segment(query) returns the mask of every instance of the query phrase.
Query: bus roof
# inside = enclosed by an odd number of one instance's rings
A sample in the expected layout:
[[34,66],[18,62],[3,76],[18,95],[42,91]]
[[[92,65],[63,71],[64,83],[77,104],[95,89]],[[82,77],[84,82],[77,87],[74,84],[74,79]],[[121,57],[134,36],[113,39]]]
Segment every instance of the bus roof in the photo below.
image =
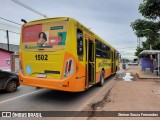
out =
[[57,17],[53,18],[48,18],[36,20],[25,23],[24,26],[26,26],[36,24],[45,23],[55,21],[68,21],[69,19],[69,17]]

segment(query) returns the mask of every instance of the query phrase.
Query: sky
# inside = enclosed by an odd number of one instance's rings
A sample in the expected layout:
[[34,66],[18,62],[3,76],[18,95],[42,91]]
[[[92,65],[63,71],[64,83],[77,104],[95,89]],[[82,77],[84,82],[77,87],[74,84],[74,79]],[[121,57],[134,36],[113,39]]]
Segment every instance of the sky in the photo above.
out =
[[[54,17],[71,17],[79,21],[85,26],[90,29],[95,33],[114,47],[121,53],[121,56],[126,58],[131,59],[135,58],[134,54],[137,46],[137,38],[134,32],[130,26],[131,22],[135,21],[137,19],[141,18],[138,9],[140,3],[142,3],[142,0],[20,0],[21,2],[38,11],[46,15],[51,18]],[[0,17],[22,24],[21,19],[25,19],[26,21],[30,21],[39,19],[43,19],[43,17],[17,4],[11,0],[0,0]],[[11,23],[5,21],[0,18],[0,29],[6,29],[13,32],[20,33],[20,28],[21,26]],[[10,44],[14,44],[19,45],[20,34],[9,33]],[[7,42],[6,35],[6,31],[0,30],[0,42],[5,43]]]

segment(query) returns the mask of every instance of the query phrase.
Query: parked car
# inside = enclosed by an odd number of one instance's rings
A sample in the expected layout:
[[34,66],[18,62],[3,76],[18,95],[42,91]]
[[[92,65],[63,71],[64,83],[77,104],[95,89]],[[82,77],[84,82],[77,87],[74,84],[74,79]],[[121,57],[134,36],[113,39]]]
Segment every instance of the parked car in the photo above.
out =
[[6,90],[8,92],[13,92],[17,90],[17,88],[20,84],[19,83],[19,79],[17,74],[15,73],[6,71],[0,70],[0,90]]

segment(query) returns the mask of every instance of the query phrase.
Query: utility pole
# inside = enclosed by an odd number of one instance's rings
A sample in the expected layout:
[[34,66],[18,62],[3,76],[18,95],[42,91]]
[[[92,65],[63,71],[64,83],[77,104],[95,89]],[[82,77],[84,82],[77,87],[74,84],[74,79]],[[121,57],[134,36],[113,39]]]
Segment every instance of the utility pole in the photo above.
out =
[[139,37],[137,37],[137,48],[140,48],[141,41]]
[[8,52],[9,50],[9,31],[8,30],[6,32],[7,40]]

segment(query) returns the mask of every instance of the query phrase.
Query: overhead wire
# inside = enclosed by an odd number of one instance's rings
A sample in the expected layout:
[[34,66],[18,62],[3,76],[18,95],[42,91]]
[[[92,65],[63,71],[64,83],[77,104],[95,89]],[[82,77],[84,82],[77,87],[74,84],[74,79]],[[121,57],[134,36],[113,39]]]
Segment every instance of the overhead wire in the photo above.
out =
[[7,19],[5,18],[0,17],[0,19],[13,23],[18,25],[22,25],[18,23]]
[[20,32],[20,28],[9,26],[6,24],[1,24],[1,21],[0,24],[0,29],[5,30],[11,31],[14,32],[12,31],[19,33]]
[[43,18],[48,18],[47,15],[44,14],[36,10],[25,4],[17,0],[10,0],[17,4],[35,13],[39,15],[45,17]]
[[[8,33],[9,32],[17,34],[21,34],[13,31],[8,30]],[[1,31],[7,31],[6,29],[2,29],[0,28]]]
[[[0,30],[3,31],[7,31],[7,30],[12,33],[19,34],[20,34],[19,31],[20,31],[20,27],[18,26],[12,25],[14,24],[18,25],[16,24],[21,25],[17,23],[7,19],[4,18],[2,19],[8,22],[5,22],[1,20],[0,21]],[[9,22],[13,24],[6,23]],[[1,16],[0,19],[2,18]]]

